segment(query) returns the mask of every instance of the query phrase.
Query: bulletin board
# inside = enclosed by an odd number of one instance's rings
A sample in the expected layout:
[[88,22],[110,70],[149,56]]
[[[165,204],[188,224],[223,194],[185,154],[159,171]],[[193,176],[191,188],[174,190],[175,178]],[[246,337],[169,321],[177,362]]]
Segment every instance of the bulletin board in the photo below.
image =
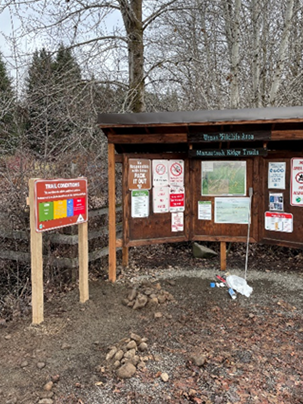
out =
[[[123,243],[127,246],[140,245],[152,243],[163,242],[167,239],[177,241],[184,241],[188,239],[189,229],[188,217],[190,203],[186,185],[189,181],[189,162],[186,155],[175,154],[158,154],[144,155],[144,159],[131,154],[129,155],[124,155],[123,193],[124,207]],[[145,191],[145,196],[140,197],[139,190],[135,191],[131,189],[135,187],[131,179],[135,176],[129,172],[134,169],[135,161],[139,167],[144,163],[150,167],[150,182],[148,187]],[[134,205],[137,208],[135,213]]]

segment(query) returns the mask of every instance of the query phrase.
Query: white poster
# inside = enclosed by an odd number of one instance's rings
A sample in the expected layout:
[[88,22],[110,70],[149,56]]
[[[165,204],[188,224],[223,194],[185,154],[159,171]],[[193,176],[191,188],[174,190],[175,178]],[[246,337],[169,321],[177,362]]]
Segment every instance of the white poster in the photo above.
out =
[[212,220],[212,206],[211,201],[198,201],[198,220]]
[[290,190],[291,194],[290,203],[293,206],[303,206],[303,158],[293,158],[291,161],[291,185]]
[[174,232],[182,232],[184,229],[184,216],[183,212],[175,212],[171,214],[171,231]]
[[148,217],[149,215],[149,191],[147,190],[133,190],[131,193],[131,217],[133,218],[137,218]]
[[162,213],[169,212],[169,187],[167,186],[165,187],[153,187],[153,212],[156,213]]
[[269,162],[268,169],[268,188],[271,189],[285,189],[286,164],[285,162]]
[[224,197],[215,198],[215,223],[221,223],[248,224],[249,215],[250,197],[237,197],[232,198],[230,197],[222,198]]
[[168,160],[152,160],[153,183],[153,186],[163,187],[169,185],[168,164]]
[[169,179],[170,185],[182,187],[184,186],[184,161],[182,160],[169,160]]

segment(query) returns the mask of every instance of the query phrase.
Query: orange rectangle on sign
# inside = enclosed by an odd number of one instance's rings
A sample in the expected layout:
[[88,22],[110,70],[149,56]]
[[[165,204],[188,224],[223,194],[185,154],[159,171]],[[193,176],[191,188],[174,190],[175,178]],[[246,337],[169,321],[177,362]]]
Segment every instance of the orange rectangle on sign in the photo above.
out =
[[[41,232],[67,226],[86,222],[88,218],[87,189],[87,178],[78,178],[75,179],[35,180],[35,207],[36,229],[37,232]],[[45,209],[49,206],[53,209]]]

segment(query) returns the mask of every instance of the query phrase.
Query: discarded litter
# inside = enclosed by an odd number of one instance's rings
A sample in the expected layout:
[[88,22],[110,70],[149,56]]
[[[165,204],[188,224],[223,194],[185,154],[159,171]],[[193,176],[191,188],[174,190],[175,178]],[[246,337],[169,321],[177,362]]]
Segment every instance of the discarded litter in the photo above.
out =
[[211,288],[215,288],[216,286],[217,285],[213,282],[211,282],[210,285]]
[[236,297],[237,297],[235,292],[231,287],[230,289],[229,287],[228,292],[232,299],[236,299]]
[[241,294],[247,296],[245,297],[250,297],[251,294],[253,290],[253,288],[248,285],[245,279],[235,275],[231,275],[226,278],[226,281],[229,287],[233,289],[237,292]]

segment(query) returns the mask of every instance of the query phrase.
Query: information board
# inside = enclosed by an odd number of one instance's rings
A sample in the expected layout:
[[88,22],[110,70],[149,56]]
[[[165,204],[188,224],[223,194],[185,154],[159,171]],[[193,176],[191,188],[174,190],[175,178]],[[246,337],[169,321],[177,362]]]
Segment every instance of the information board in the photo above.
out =
[[37,232],[42,232],[58,228],[86,222],[88,219],[87,192],[87,178],[79,178],[77,179],[65,179],[43,180],[35,180],[35,207],[36,229]]
[[274,231],[290,233],[293,232],[293,215],[289,213],[288,213],[287,213],[265,212],[265,229],[270,231]]

